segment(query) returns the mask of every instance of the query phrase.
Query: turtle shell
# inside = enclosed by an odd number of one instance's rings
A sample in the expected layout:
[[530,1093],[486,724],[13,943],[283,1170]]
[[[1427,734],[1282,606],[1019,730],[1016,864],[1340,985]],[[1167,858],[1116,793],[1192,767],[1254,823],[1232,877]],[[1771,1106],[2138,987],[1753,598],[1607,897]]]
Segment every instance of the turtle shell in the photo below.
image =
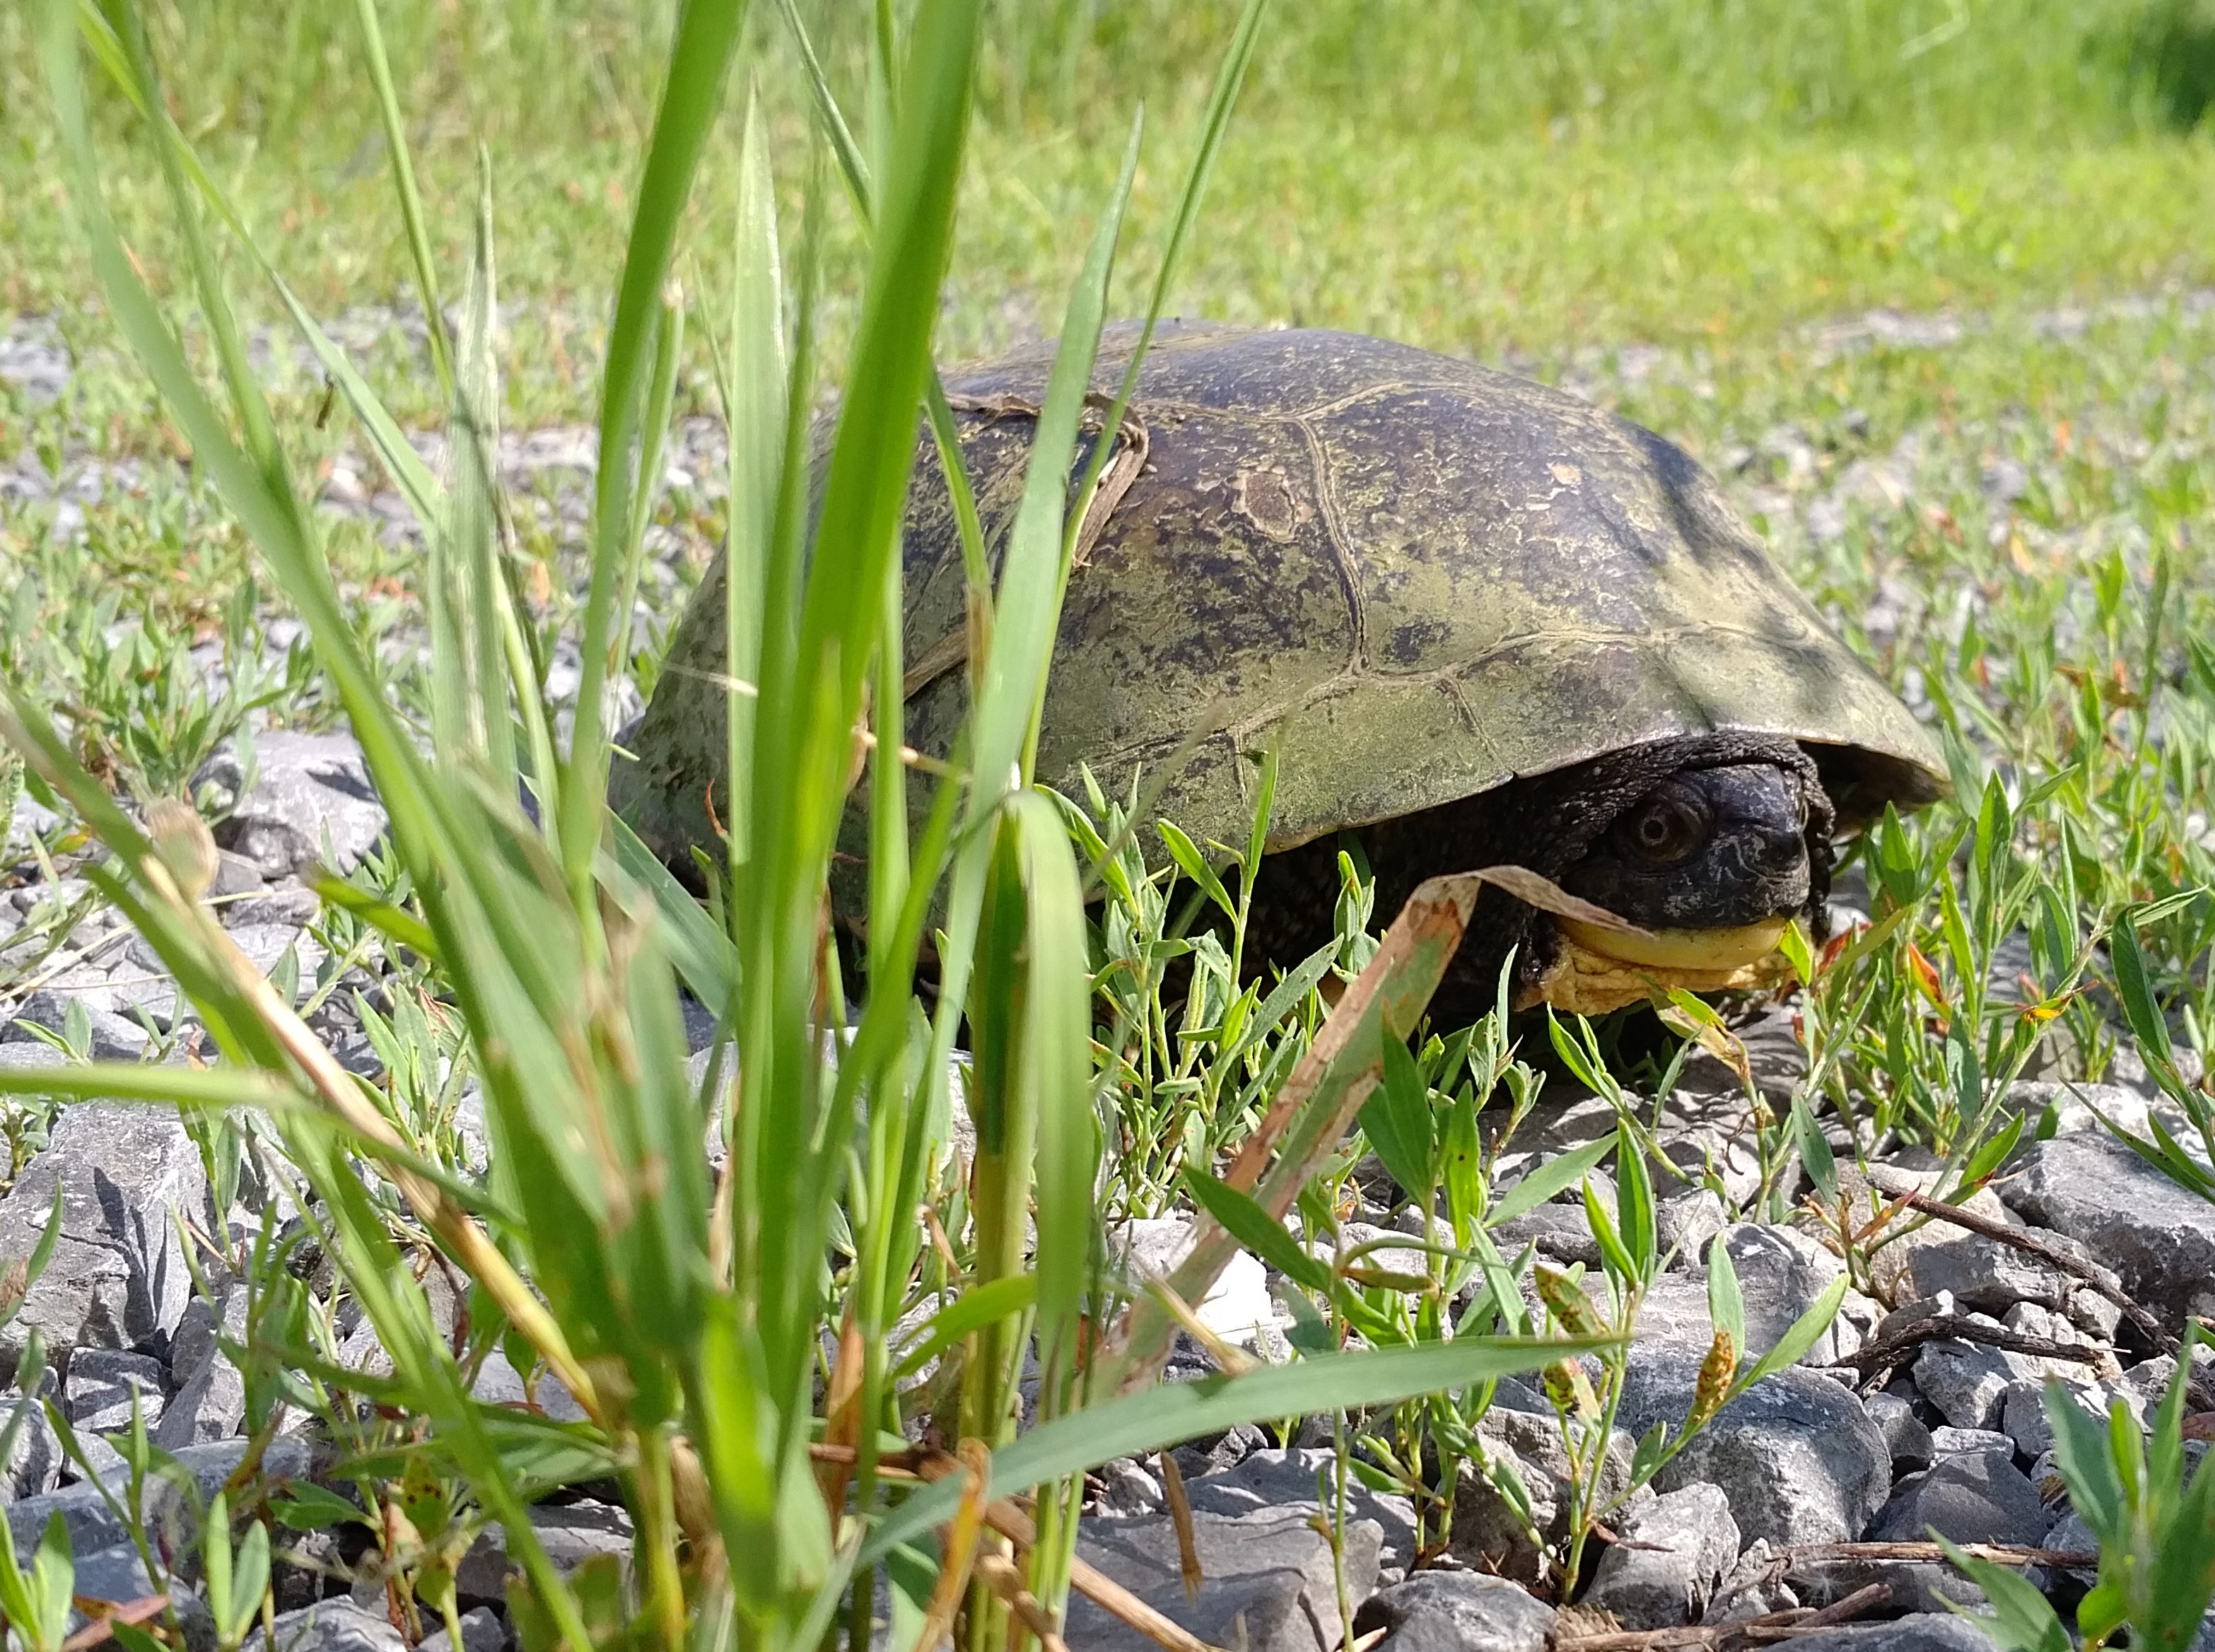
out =
[[[1281,763],[1267,843],[1272,850],[1453,801],[1647,743],[1733,731],[1804,742],[1845,826],[1944,790],[1940,754],[1906,707],[1834,635],[1681,448],[1562,391],[1457,359],[1343,333],[1171,325],[1154,339],[1071,576],[1040,732],[1038,776],[1075,796],[1083,765],[1119,794],[1139,772],[1161,786],[1157,811],[1201,841],[1245,841],[1263,755],[1275,744]],[[614,795],[651,847],[674,862],[711,829],[702,799],[724,764],[721,564],[696,596]],[[928,435],[921,440],[904,535],[908,741],[924,752],[946,753],[966,713],[964,561],[943,474]],[[1041,344],[951,374],[946,382],[996,571],[1018,496],[1052,350]],[[1101,407],[1121,379],[1136,330],[1110,330],[1094,379]]]
[[[1847,825],[1943,790],[1942,760],[1930,737],[1893,694],[1840,642],[1680,447],[1562,391],[1456,358],[1335,331],[1164,328],[1150,346],[1121,439],[1134,473],[1102,519],[1089,522],[1065,601],[1039,739],[1038,774],[1067,792],[1086,763],[1113,792],[1138,770],[1165,781],[1157,811],[1201,841],[1244,841],[1262,754],[1273,742],[1281,753],[1269,848],[1419,811],[1637,744],[1730,730],[1806,742]],[[964,628],[963,559],[936,456],[920,462],[905,540],[906,651],[930,681],[910,677],[909,740],[942,752],[966,711],[965,672],[936,671]],[[948,378],[988,534],[1011,516],[1052,352],[1040,345]],[[1104,345],[1095,387],[1112,392],[1127,363],[1131,336],[1119,332]]]

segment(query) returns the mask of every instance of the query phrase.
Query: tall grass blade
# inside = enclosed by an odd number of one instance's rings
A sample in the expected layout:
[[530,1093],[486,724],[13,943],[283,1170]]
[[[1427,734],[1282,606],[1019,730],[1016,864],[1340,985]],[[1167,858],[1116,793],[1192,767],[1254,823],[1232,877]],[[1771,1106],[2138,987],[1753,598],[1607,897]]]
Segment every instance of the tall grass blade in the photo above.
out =
[[[1052,1423],[1042,1423],[992,1454],[991,1484],[996,1497],[1015,1496],[1047,1481],[1120,1456],[1140,1456],[1200,1435],[1259,1420],[1383,1405],[1526,1371],[1616,1345],[1610,1338],[1463,1337],[1454,1341],[1328,1355],[1241,1375],[1174,1383],[1099,1403]],[[943,1480],[913,1496],[872,1532],[862,1551],[864,1564],[945,1519],[959,1499],[958,1486]]]
[[562,854],[574,898],[581,909],[589,898],[606,795],[604,690],[615,665],[614,613],[635,491],[651,480],[633,476],[632,444],[638,434],[652,345],[678,223],[701,154],[721,104],[725,78],[746,15],[745,0],[686,0],[679,16],[641,180],[609,337],[599,415],[592,571],[582,628],[580,671],[572,746],[561,796]]
[[457,391],[457,373],[424,209],[407,140],[404,120],[391,73],[375,0],[357,0],[356,11],[363,38],[364,55],[376,96],[434,367],[442,395],[451,402]]

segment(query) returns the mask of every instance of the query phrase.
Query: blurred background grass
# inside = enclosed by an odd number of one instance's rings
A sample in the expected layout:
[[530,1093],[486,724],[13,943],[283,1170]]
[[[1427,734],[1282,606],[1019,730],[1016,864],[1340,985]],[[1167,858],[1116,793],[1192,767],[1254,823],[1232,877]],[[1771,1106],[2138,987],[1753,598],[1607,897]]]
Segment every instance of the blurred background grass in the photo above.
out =
[[[1794,322],[1876,306],[2006,308],[2207,281],[2215,272],[2215,0],[1309,0],[1273,12],[1177,306],[1247,321],[1349,326],[1464,353],[1551,364],[1592,343],[1769,340]],[[610,268],[674,0],[389,0],[382,8],[436,207],[460,201],[476,141],[489,144],[499,179],[502,288],[527,311],[566,304],[592,330],[605,303],[586,273]],[[1153,132],[1133,210],[1140,240],[1158,230],[1215,55],[1236,11],[1230,0],[1003,0],[987,38],[986,97],[942,351],[952,357],[1048,329],[1080,250],[1071,231],[1103,193],[1127,110],[1144,99]],[[383,162],[347,7],[326,0],[170,0],[160,9],[176,111],[319,309],[392,301],[404,285],[405,252],[380,206]],[[64,214],[21,8],[0,9],[0,189],[10,255],[0,262],[0,309],[63,309],[88,289]],[[850,90],[870,7],[802,1]],[[555,370],[516,381],[518,413],[558,416],[582,382]],[[705,179],[703,246],[722,245],[731,186],[727,164]],[[156,237],[150,199],[119,201],[127,233]],[[753,21],[776,52],[787,38],[765,4]]]

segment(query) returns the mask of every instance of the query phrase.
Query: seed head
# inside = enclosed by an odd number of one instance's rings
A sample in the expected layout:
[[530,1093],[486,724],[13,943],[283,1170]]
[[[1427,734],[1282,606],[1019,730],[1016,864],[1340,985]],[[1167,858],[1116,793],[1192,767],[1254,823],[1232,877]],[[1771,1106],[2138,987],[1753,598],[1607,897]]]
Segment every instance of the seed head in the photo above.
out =
[[191,805],[173,798],[160,798],[148,805],[144,812],[145,824],[156,852],[186,900],[198,902],[214,881],[219,866],[217,847],[205,822]]
[[1693,1404],[1686,1423],[1688,1432],[1706,1423],[1721,1406],[1735,1374],[1739,1357],[1730,1332],[1718,1328],[1698,1374]]

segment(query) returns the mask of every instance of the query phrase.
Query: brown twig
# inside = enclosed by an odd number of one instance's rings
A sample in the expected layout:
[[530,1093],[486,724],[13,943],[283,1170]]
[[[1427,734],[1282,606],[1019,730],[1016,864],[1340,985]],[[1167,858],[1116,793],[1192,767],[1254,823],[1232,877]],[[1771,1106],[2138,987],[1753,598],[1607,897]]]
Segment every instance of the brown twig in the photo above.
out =
[[1908,1208],[2028,1254],[2089,1286],[2118,1306],[2163,1353],[2175,1353],[2179,1339],[2167,1331],[2157,1317],[2131,1297],[2111,1270],[2069,1254],[2059,1247],[2033,1234],[1915,1191],[1893,1195]]
[[2098,1367],[2112,1361],[2110,1350],[2091,1343],[2065,1343],[1995,1325],[1979,1325],[1959,1315],[1932,1315],[1913,1320],[1899,1330],[1833,1361],[1833,1367],[1850,1367],[1865,1374],[1895,1364],[1905,1354],[1932,1340],[1950,1339],[1981,1343],[2009,1352]]
[[1688,1652],[1694,1649],[1721,1648],[1740,1640],[1765,1643],[1787,1639],[1844,1623],[1890,1600],[1890,1586],[1874,1582],[1819,1610],[1795,1608],[1724,1624],[1683,1625],[1645,1631],[1623,1631],[1556,1638],[1551,1644],[1553,1652]]
[[[1932,1563],[1947,1561],[1948,1555],[1936,1542],[1919,1540],[1834,1543],[1797,1545],[1779,1552],[1786,1572],[1799,1563],[1857,1560]],[[1986,1544],[1961,1544],[1954,1546],[1967,1557],[2004,1565],[2040,1566],[2067,1569],[2096,1567],[2100,1557],[2096,1551],[2052,1550],[2030,1545]]]

